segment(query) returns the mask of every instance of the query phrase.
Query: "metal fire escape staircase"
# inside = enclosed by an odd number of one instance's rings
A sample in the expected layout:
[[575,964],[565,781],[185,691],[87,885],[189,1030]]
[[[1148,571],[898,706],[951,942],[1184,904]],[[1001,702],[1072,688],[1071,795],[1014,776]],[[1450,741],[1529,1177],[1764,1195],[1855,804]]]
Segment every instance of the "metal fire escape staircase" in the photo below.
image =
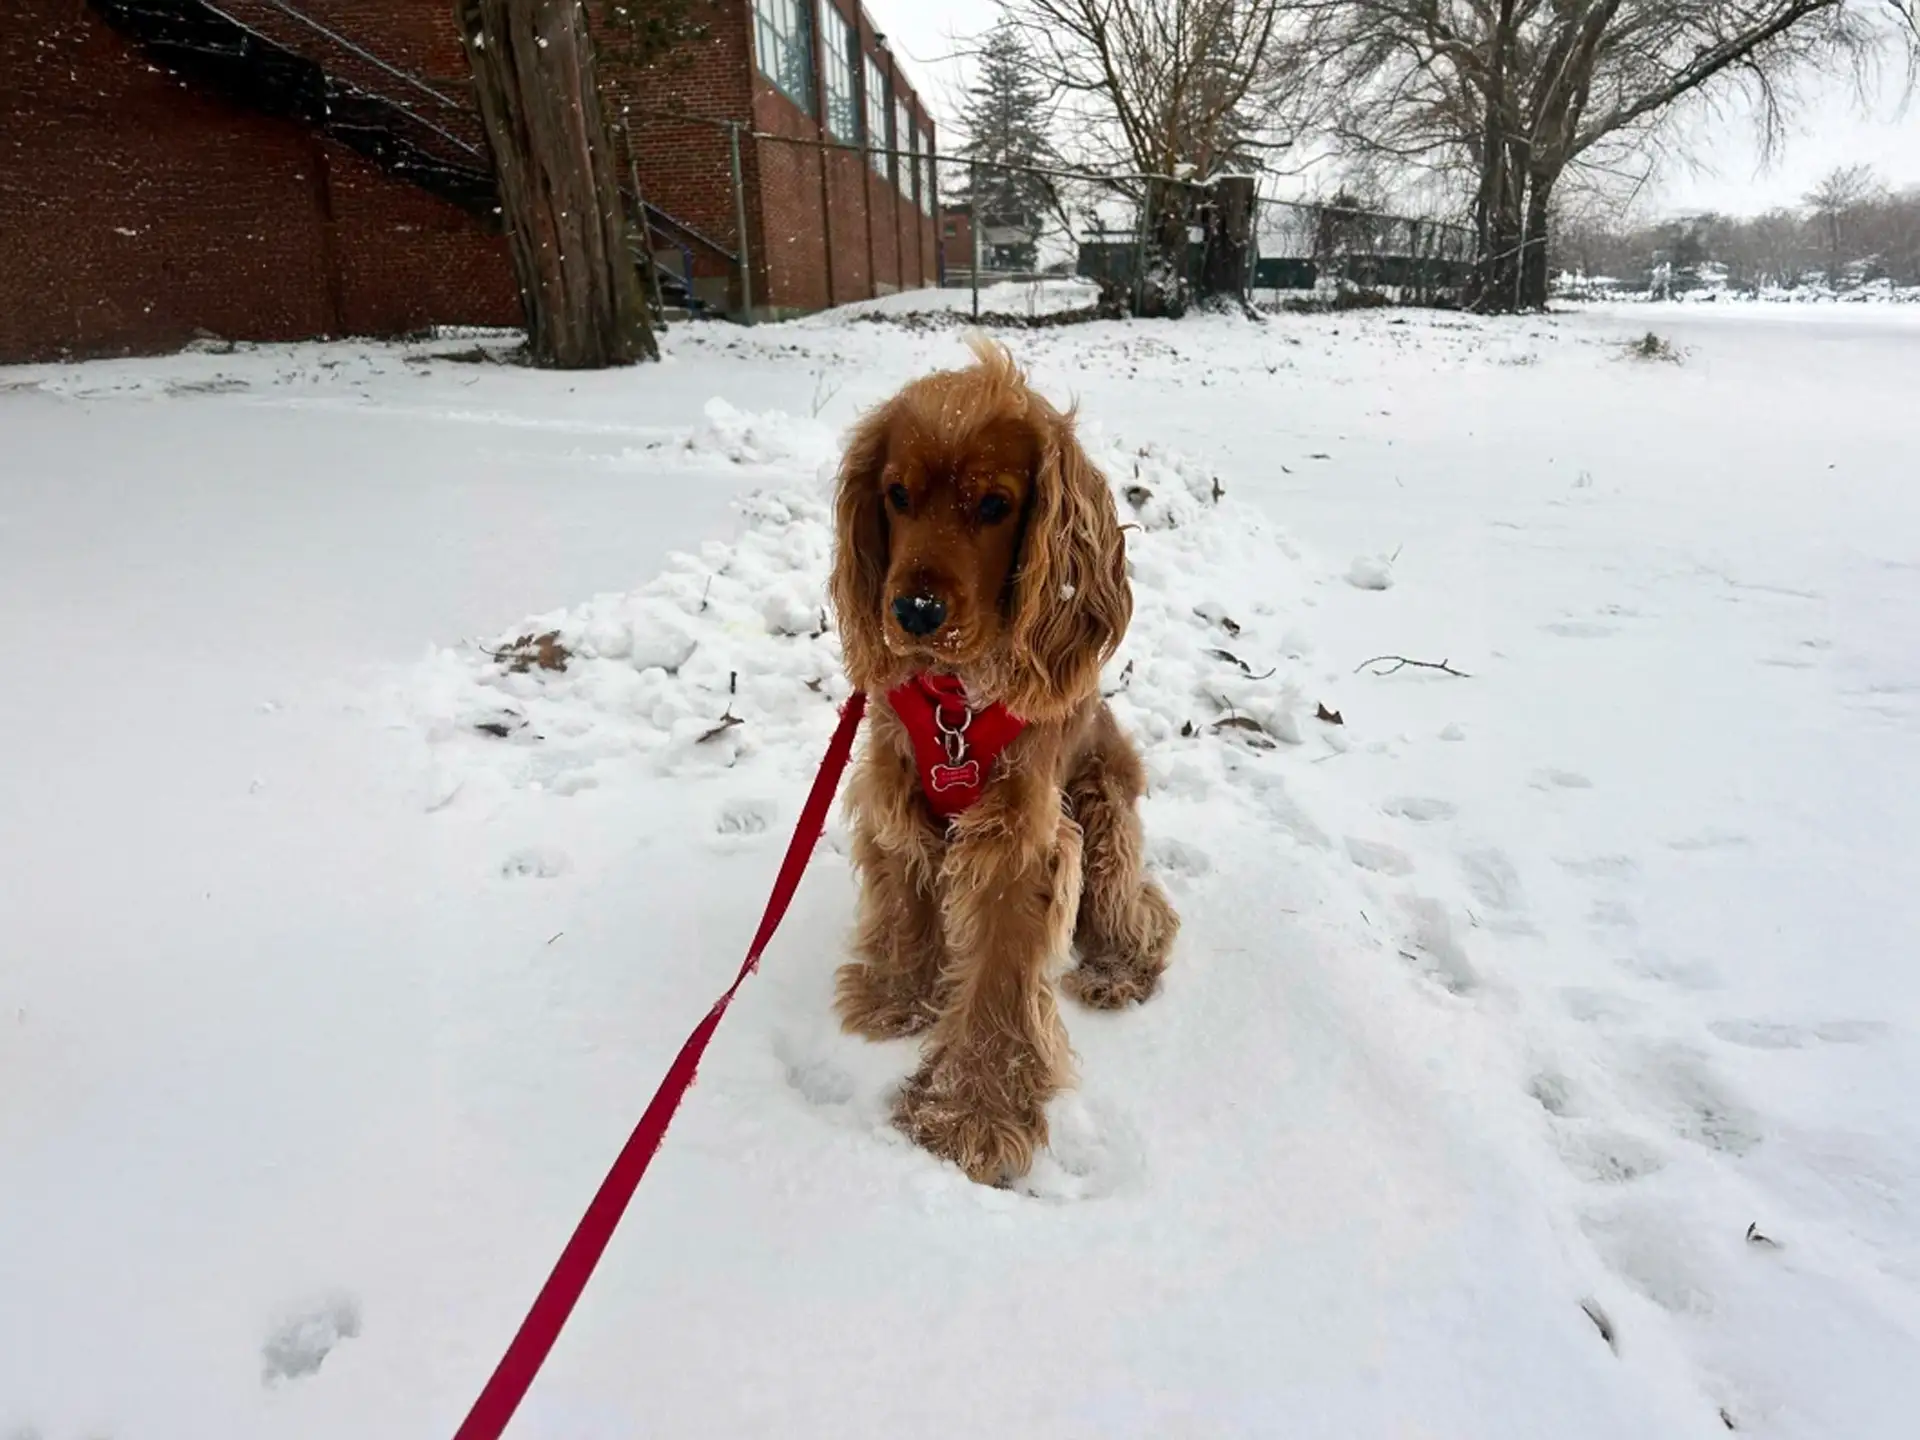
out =
[[[472,104],[383,59],[282,0],[91,0],[91,7],[156,65],[198,88],[260,113],[301,123],[346,146],[388,172],[468,211],[496,232],[502,226],[497,191],[478,112]],[[708,309],[678,272],[657,262],[658,250],[679,250],[689,278],[693,250],[735,263],[734,251],[623,187],[622,194],[633,214],[645,216],[646,245],[636,247],[635,264],[649,267],[661,305],[696,315]],[[325,64],[308,54],[312,49],[325,54]]]

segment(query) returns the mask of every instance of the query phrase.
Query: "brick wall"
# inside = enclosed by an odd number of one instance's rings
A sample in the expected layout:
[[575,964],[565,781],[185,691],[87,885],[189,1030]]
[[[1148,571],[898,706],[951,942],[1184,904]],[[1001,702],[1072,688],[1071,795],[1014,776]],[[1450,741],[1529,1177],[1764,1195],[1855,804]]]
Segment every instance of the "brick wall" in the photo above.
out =
[[[5,0],[10,14],[0,29],[0,361],[168,350],[204,331],[246,341],[407,332],[434,323],[517,324],[519,311],[504,241],[472,216],[302,127],[228,104],[161,72],[79,0]],[[656,232],[656,243],[689,256],[696,290],[729,308],[739,300],[732,254],[739,248],[726,130],[647,111],[740,120],[770,134],[806,141],[824,138],[824,127],[759,78],[753,55],[751,0],[714,0],[707,36],[641,75],[604,62],[601,77],[647,199],[685,223]],[[938,238],[932,219],[858,153],[745,138],[742,159],[756,310],[763,315],[809,310],[935,281]],[[465,65],[449,10],[440,0],[302,0],[305,13],[458,101],[467,97]],[[355,85],[407,101],[467,144],[481,143],[473,122],[258,0],[223,0],[226,11]],[[882,51],[882,63],[924,134],[927,119],[905,78]],[[850,3],[864,49],[875,50],[873,21]]]
[[[821,309],[839,299],[832,291],[828,265],[828,234],[833,229],[836,245],[843,237],[848,216],[834,214],[823,189],[826,152],[817,146],[762,139],[753,142],[756,159],[753,171],[758,183],[756,214],[759,245],[757,272],[765,281],[756,284],[756,300],[774,312]],[[755,129],[802,141],[822,138],[821,127],[761,78],[756,76]]]
[[[934,283],[936,237],[932,221],[915,202],[910,162],[900,177],[905,187],[875,172],[864,154],[763,140],[756,142],[763,181],[759,219],[772,268],[765,296],[775,310],[812,309]],[[828,139],[823,117],[808,116],[755,72],[754,127],[771,135],[814,141]],[[856,24],[863,52],[875,54],[923,138],[931,127],[918,99],[890,54],[877,47],[874,23],[864,12],[839,0],[818,0],[823,10],[831,6]],[[816,95],[824,97],[824,74],[816,72]]]
[[[623,153],[628,144],[646,201],[684,222],[713,243],[666,228],[655,233],[655,243],[690,255],[700,291],[729,310],[739,303],[732,256],[738,249],[728,136],[713,120],[748,119],[753,104],[749,0],[714,0],[703,8],[706,36],[681,47],[660,64],[639,71],[603,56],[599,75],[611,119],[624,128]],[[750,139],[743,144],[743,169],[755,161]],[[700,120],[681,121],[669,117],[682,113]]]
[[[0,28],[0,361],[157,351],[179,346],[201,330],[236,339],[277,340],[343,333],[394,334],[432,323],[516,323],[519,310],[503,242],[474,218],[297,124],[264,117],[199,93],[157,69],[79,0],[7,0],[9,17]],[[372,25],[399,15],[417,23],[424,8],[413,0],[339,0],[337,17],[326,0],[312,0],[316,16]]]
[[[736,120],[772,139],[743,136],[742,171],[755,309],[762,316],[809,311],[935,280],[937,238],[932,219],[920,212],[912,196],[875,174],[859,153],[824,149],[815,143],[827,138],[823,115],[806,113],[760,75],[754,55],[752,0],[715,0],[706,15],[707,35],[641,74],[630,73],[617,64],[603,66],[602,80],[614,110],[630,127],[635,158],[648,202],[684,220],[731,251],[738,249],[727,132],[715,121]],[[728,260],[710,247],[691,246],[697,274],[729,278],[728,306],[737,306],[740,294]],[[815,0],[856,19],[863,48],[876,50],[873,21],[843,0]],[[883,52],[879,53],[923,133],[929,125],[917,97]],[[825,80],[816,45],[815,110],[824,106]]]

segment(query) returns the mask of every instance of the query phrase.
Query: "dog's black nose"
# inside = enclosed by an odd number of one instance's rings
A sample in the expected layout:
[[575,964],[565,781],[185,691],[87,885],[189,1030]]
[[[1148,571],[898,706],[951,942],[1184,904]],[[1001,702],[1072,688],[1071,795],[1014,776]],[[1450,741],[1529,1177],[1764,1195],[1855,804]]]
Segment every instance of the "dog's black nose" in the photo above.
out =
[[918,594],[898,597],[892,603],[893,614],[903,630],[914,637],[925,637],[937,631],[945,621],[947,612],[944,602],[932,595]]

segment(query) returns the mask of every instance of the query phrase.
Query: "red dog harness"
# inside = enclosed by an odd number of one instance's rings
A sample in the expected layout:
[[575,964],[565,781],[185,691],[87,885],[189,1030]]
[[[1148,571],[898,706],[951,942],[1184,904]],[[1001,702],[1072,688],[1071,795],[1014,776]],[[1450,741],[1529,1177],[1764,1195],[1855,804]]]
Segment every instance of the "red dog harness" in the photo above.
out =
[[969,705],[962,682],[957,676],[923,673],[887,692],[887,700],[907,731],[914,751],[921,788],[930,807],[939,818],[952,820],[979,800],[999,756],[1022,732],[1027,724],[998,702],[978,711]]

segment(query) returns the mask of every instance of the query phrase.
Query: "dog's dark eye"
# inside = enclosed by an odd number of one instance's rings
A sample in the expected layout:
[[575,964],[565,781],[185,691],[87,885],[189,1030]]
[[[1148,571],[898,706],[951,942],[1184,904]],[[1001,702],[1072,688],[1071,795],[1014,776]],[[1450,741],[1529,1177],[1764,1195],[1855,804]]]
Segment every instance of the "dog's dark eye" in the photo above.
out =
[[1010,501],[1005,495],[995,492],[989,494],[980,501],[977,511],[978,517],[982,523],[989,525],[995,524],[1004,519],[1011,513],[1012,506]]
[[903,514],[907,512],[910,506],[911,498],[910,494],[904,485],[895,483],[887,489],[887,498],[896,511]]

